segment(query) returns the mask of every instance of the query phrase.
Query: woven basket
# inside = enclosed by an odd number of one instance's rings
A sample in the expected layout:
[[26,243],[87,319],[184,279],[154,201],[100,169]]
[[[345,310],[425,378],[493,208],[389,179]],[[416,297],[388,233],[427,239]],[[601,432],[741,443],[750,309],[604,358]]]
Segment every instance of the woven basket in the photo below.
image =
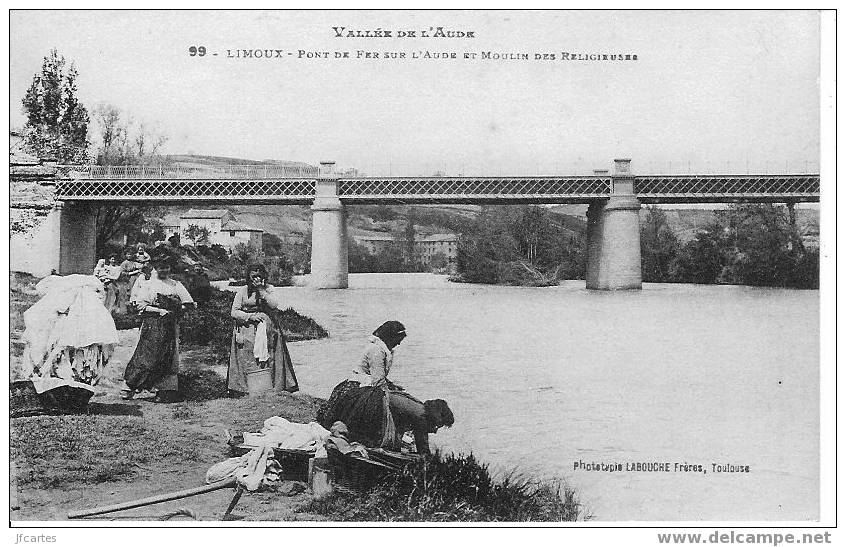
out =
[[55,413],[55,411],[43,403],[36,391],[32,382],[28,381],[16,381],[10,383],[10,417],[15,418],[19,417],[41,415]]
[[52,414],[81,413],[86,411],[89,399],[92,397],[93,393],[87,389],[68,386],[62,386],[37,394],[32,381],[17,381],[10,383],[10,417],[14,418],[19,417]]
[[43,403],[49,407],[54,409],[59,413],[82,413],[86,412],[88,403],[94,392],[87,389],[69,386],[61,386],[41,393],[40,397]]
[[378,462],[386,464],[400,469],[412,463],[422,460],[423,456],[416,454],[405,453],[387,450],[380,448],[370,449],[368,451],[369,458]]
[[334,447],[327,446],[328,461],[333,483],[342,490],[346,489],[358,492],[364,491],[375,485],[386,476],[400,471],[397,467],[369,459],[343,454]]
[[[306,481],[308,477],[308,472],[309,460],[314,457],[315,452],[311,451],[296,449],[292,449],[274,448],[274,457],[282,468],[282,477],[286,480]],[[241,456],[250,452],[254,447],[243,445],[233,446],[233,452],[235,456]]]

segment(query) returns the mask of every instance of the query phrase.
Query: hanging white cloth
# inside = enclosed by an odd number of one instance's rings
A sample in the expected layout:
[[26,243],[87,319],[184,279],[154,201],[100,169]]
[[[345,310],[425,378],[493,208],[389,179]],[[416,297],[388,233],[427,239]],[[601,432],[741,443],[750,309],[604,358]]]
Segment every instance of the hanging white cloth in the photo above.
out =
[[260,362],[265,362],[269,360],[270,356],[268,345],[268,337],[267,333],[268,327],[266,321],[262,321],[256,325],[256,331],[254,341],[253,356]]

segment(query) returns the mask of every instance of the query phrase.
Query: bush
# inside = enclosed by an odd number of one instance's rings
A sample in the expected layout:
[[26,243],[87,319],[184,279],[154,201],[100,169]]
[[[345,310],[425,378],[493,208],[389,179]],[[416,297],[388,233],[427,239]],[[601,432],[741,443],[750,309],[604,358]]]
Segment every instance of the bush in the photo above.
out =
[[215,357],[215,361],[221,363],[228,360],[233,325],[233,321],[230,314],[233,294],[211,287],[209,300],[195,308],[187,310],[183,318],[180,322],[180,343],[187,347],[195,346],[212,348]]
[[280,313],[281,324],[286,336],[289,341],[307,340],[325,338],[330,335],[324,328],[311,318],[300,314],[290,307]]
[[[209,301],[187,311],[181,322],[180,341],[186,347],[210,347],[215,357],[215,362],[220,363],[228,362],[233,325],[233,320],[230,313],[234,294],[211,287]],[[301,315],[293,309],[289,308],[281,312],[282,326],[286,333],[288,340],[303,340],[325,338],[328,334],[326,330],[312,319]]]
[[299,510],[330,516],[331,520],[346,521],[552,521],[576,521],[579,517],[590,518],[582,514],[574,492],[557,481],[542,482],[510,474],[499,480],[492,478],[487,465],[479,464],[473,455],[443,455],[436,453],[432,458],[409,465],[400,474],[387,476],[382,482],[363,494],[337,492],[324,499],[311,502]]

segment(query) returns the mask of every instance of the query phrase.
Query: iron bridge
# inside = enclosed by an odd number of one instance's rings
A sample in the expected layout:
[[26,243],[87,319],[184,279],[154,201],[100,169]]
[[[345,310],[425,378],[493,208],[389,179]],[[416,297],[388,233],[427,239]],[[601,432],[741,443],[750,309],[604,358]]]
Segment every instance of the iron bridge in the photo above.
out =
[[[342,201],[349,204],[404,203],[434,204],[443,203],[586,203],[607,198],[613,193],[615,178],[608,175],[586,176],[494,177],[341,177],[337,179],[337,194]],[[74,176],[56,182],[58,199],[66,201],[177,202],[199,202],[307,204],[314,200],[317,177],[314,173],[282,172],[262,173],[256,170],[243,176],[239,173],[216,173],[187,177],[174,173],[143,172],[144,177],[113,176],[103,173],[99,176]],[[761,202],[818,202],[820,197],[820,178],[818,174],[782,175],[651,175],[627,177],[635,195],[644,203]]]

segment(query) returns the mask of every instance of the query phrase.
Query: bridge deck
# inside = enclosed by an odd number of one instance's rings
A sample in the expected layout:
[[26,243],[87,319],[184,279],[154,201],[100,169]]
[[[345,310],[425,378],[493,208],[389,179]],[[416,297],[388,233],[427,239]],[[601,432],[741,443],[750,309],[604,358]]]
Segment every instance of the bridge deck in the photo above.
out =
[[[338,183],[339,198],[346,203],[584,203],[608,198],[612,192],[613,178],[608,176],[562,176],[558,177],[367,177],[341,178]],[[200,202],[307,204],[314,200],[316,177],[242,178],[221,176],[209,178],[77,178],[57,181],[57,198],[66,201]],[[820,201],[820,177],[816,174],[796,175],[654,175],[633,177],[634,192],[642,202],[652,203]]]

